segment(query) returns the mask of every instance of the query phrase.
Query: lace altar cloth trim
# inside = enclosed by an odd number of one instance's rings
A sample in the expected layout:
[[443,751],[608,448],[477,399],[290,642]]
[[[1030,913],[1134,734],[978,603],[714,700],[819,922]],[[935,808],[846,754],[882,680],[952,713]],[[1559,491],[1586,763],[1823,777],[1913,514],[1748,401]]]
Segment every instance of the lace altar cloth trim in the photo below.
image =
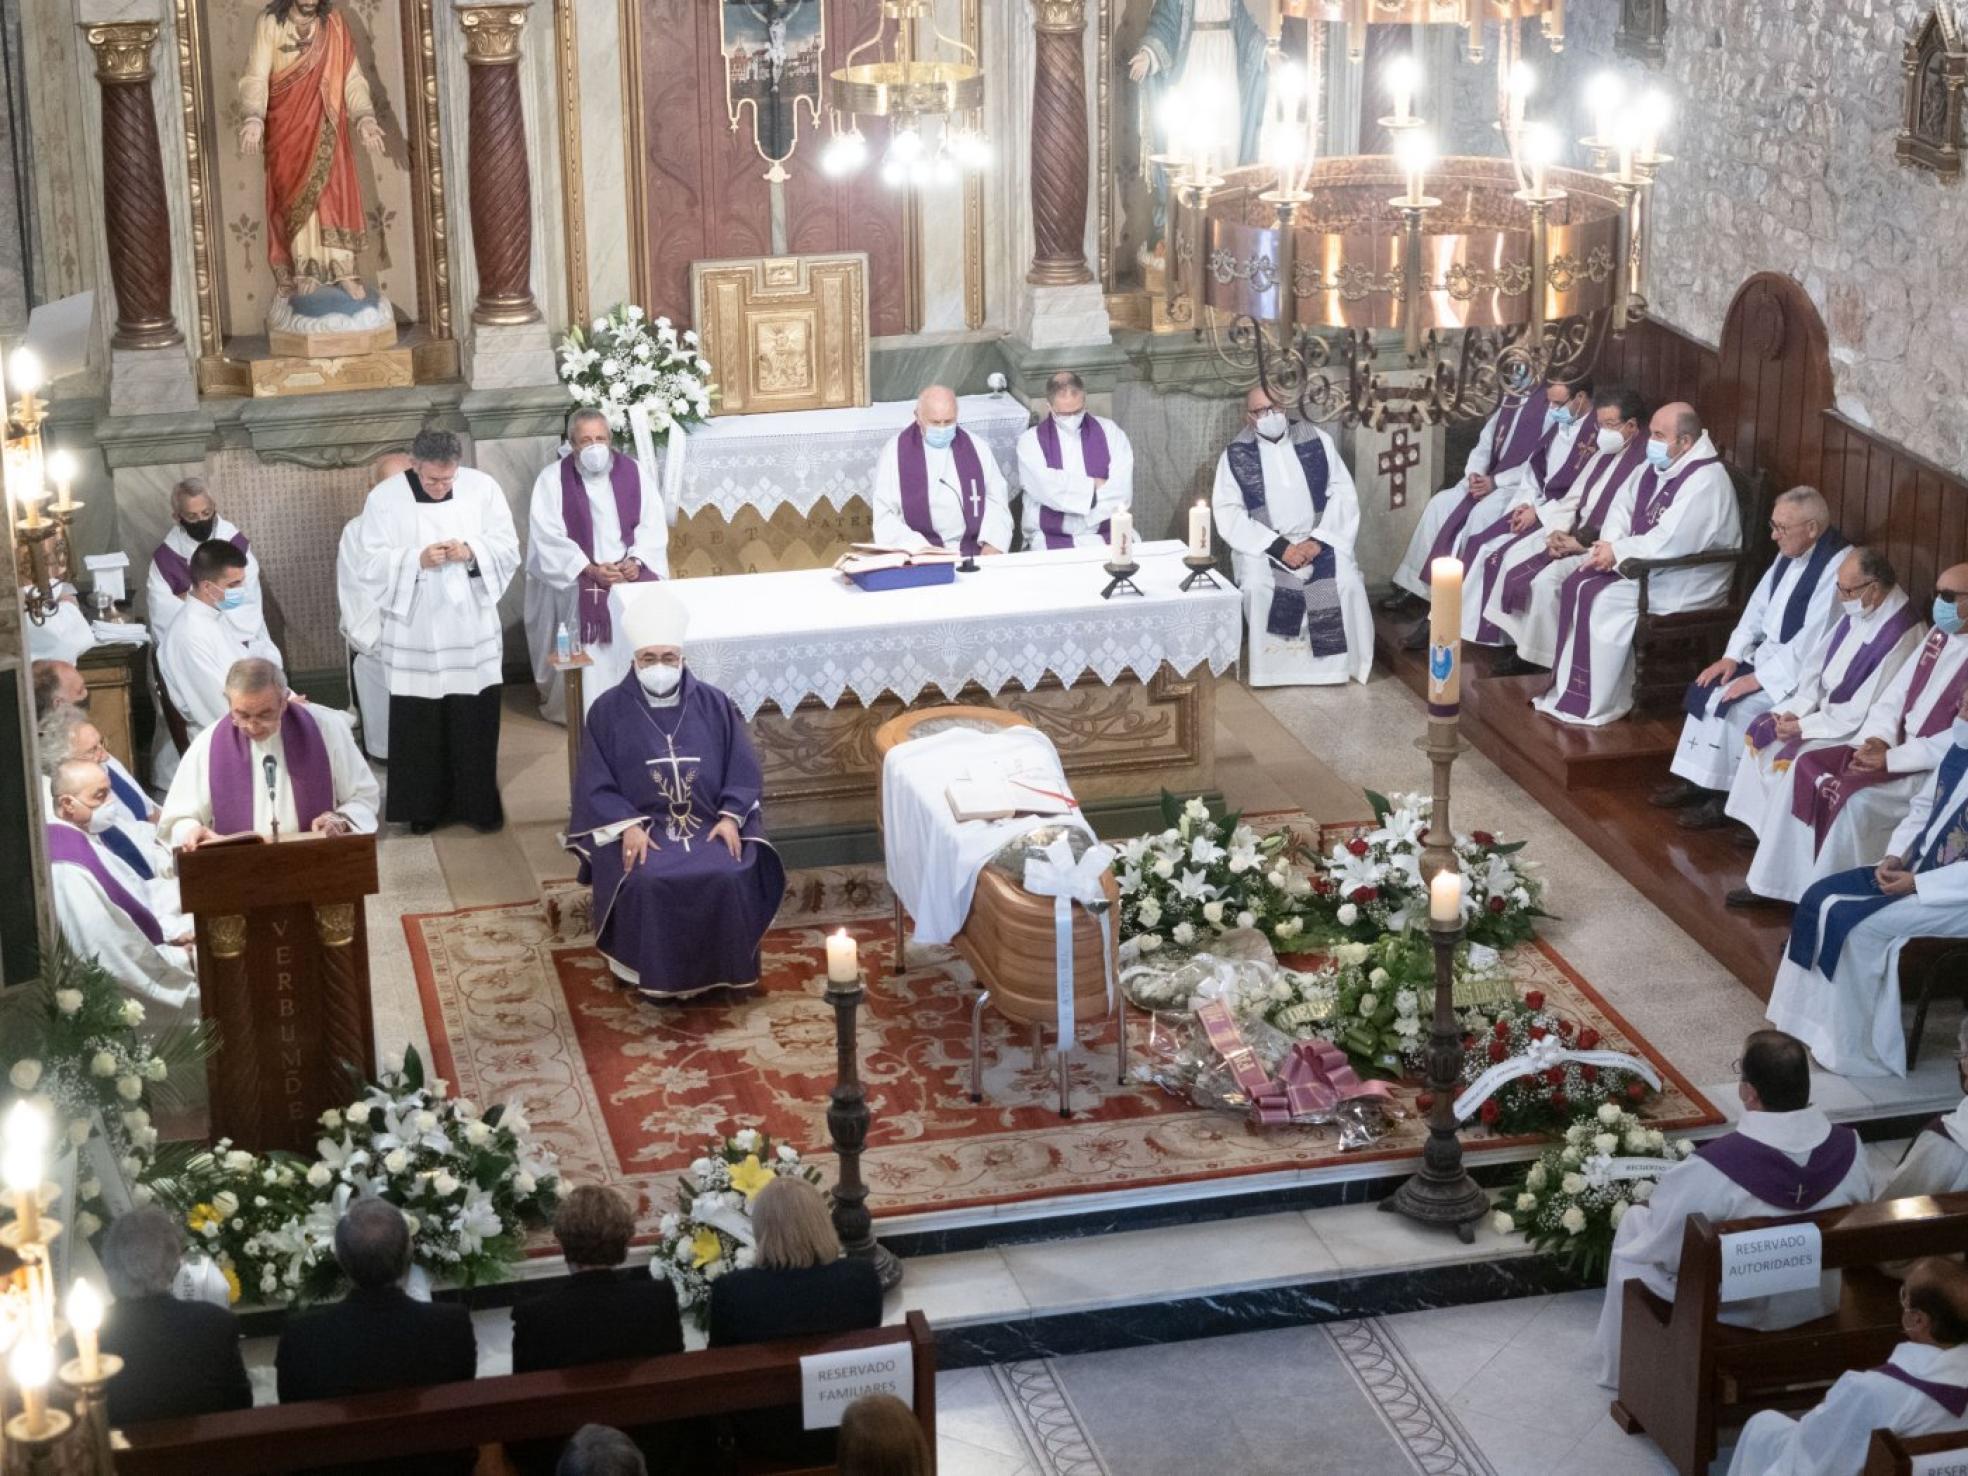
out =
[[[822,499],[841,510],[855,498],[867,503],[873,486],[875,463],[884,443],[908,425],[914,414],[913,400],[850,408],[716,418],[690,432],[675,500],[678,513],[685,517],[711,507],[729,521],[748,506],[767,519],[784,503],[806,517]],[[959,398],[959,424],[990,447],[1013,495],[1019,490],[1015,443],[1032,418],[1023,401],[1010,396],[974,395]]]

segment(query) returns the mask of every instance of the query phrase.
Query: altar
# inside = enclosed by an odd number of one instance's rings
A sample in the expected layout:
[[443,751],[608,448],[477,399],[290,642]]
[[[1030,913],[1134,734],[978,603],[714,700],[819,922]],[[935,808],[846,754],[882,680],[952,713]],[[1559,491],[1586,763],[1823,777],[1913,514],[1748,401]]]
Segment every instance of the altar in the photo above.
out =
[[[1037,724],[1055,742],[1077,797],[1097,816],[1102,803],[1210,790],[1215,779],[1215,681],[1239,659],[1241,598],[1230,584],[1182,592],[1184,545],[1172,542],[1137,545],[1139,594],[1100,598],[1107,579],[1101,550],[1041,550],[989,558],[954,583],[873,593],[851,586],[829,568],[682,580],[670,587],[691,612],[687,651],[692,672],[729,694],[747,720],[765,771],[765,810],[775,833],[812,828],[871,829],[876,819],[876,729],[904,709],[953,702],[1003,707]],[[596,672],[596,681],[620,680],[622,672]]]
[[[849,544],[871,538],[873,514],[868,500],[881,447],[914,419],[914,401],[889,401],[858,407],[744,415],[714,419],[669,442],[663,481],[677,519],[671,533],[670,562],[675,576],[724,575],[772,569],[808,569],[830,565]],[[959,396],[959,424],[991,449],[1014,496],[1018,486],[1015,444],[1032,417],[1023,400],[1007,394]]]

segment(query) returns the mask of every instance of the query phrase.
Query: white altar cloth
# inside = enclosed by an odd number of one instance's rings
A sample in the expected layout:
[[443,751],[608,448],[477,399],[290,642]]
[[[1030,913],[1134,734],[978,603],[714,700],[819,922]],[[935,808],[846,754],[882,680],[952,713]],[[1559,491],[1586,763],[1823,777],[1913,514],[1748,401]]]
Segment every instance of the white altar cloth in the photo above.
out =
[[[770,701],[788,716],[809,696],[832,708],[848,693],[866,705],[887,692],[908,704],[931,686],[952,697],[973,681],[994,695],[1013,683],[1030,691],[1048,674],[1066,685],[1091,672],[1110,684],[1129,671],[1145,683],[1166,663],[1181,675],[1204,665],[1218,675],[1237,662],[1242,634],[1242,595],[1228,584],[1182,593],[1184,545],[1168,541],[1136,545],[1138,595],[1102,600],[1104,552],[1097,549],[1038,550],[981,559],[977,574],[959,574],[955,583],[876,592],[854,588],[831,570],[804,570],[680,579],[666,585],[690,612],[686,652],[692,672],[729,694],[748,721]],[[601,650],[586,678],[602,690],[626,676],[626,649],[604,670]],[[622,619],[618,585],[611,595],[614,620]]]
[[[729,522],[748,506],[767,519],[784,503],[805,518],[823,498],[839,510],[857,498],[867,503],[873,490],[875,462],[884,444],[910,423],[915,411],[914,401],[895,401],[861,407],[723,417],[693,428],[680,448],[672,443],[665,456],[682,455],[682,467],[673,475],[666,464],[665,491],[675,511],[685,516],[713,507]],[[1025,402],[1013,396],[974,395],[959,397],[959,424],[990,447],[1013,495],[1017,490],[1016,440],[1032,419]]]

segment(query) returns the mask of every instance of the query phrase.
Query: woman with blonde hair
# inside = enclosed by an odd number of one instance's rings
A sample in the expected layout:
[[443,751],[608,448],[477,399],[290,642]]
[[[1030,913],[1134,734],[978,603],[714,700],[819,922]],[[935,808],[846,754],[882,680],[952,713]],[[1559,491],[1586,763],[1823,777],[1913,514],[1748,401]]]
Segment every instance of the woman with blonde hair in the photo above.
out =
[[909,1406],[891,1394],[868,1394],[856,1400],[845,1410],[840,1428],[836,1463],[839,1476],[932,1476],[933,1466],[930,1449],[921,1425]]

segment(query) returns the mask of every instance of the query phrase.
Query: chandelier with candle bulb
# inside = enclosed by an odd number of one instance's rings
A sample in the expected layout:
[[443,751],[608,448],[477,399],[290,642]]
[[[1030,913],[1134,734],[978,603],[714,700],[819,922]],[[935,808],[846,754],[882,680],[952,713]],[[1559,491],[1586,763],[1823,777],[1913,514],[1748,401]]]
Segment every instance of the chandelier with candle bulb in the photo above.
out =
[[[989,163],[990,147],[983,129],[984,77],[976,51],[936,29],[933,0],[883,0],[875,32],[849,52],[842,66],[828,74],[828,139],[819,156],[823,172],[837,179],[857,173],[870,162],[871,150],[862,120],[887,119],[890,134],[880,164],[880,176],[890,187],[949,187]],[[919,33],[925,24],[935,45],[933,59],[917,59]]]
[[[1523,56],[1519,16],[1537,15],[1551,43],[1562,41],[1562,8],[1556,2],[1479,7],[1412,0],[1430,21],[1498,13],[1498,156],[1441,157],[1413,104],[1423,78],[1410,58],[1398,58],[1383,77],[1393,109],[1378,121],[1393,138],[1392,154],[1319,157],[1319,90],[1327,23],[1345,25],[1351,52],[1366,8],[1349,0],[1302,0],[1286,12],[1307,17],[1305,56],[1271,53],[1260,162],[1227,169],[1223,100],[1173,94],[1165,118],[1169,151],[1153,161],[1168,173],[1170,198],[1165,295],[1169,320],[1208,338],[1231,382],[1257,385],[1307,419],[1381,428],[1474,421],[1547,379],[1576,379],[1590,372],[1605,340],[1645,315],[1647,196],[1667,157],[1658,147],[1668,107],[1658,92],[1627,102],[1613,76],[1597,79],[1587,97],[1595,132],[1581,141],[1588,169],[1561,167],[1558,132],[1528,115],[1536,75]],[[1472,57],[1485,50],[1481,19],[1466,20]]]
[[48,407],[39,394],[44,376],[37,356],[23,345],[8,358],[0,402],[6,410],[4,442],[0,442],[0,468],[15,551],[17,578],[26,615],[39,626],[58,610],[58,589],[74,566],[70,535],[74,515],[84,507],[72,497],[77,468],[75,457],[66,449],[44,447],[43,433]]

